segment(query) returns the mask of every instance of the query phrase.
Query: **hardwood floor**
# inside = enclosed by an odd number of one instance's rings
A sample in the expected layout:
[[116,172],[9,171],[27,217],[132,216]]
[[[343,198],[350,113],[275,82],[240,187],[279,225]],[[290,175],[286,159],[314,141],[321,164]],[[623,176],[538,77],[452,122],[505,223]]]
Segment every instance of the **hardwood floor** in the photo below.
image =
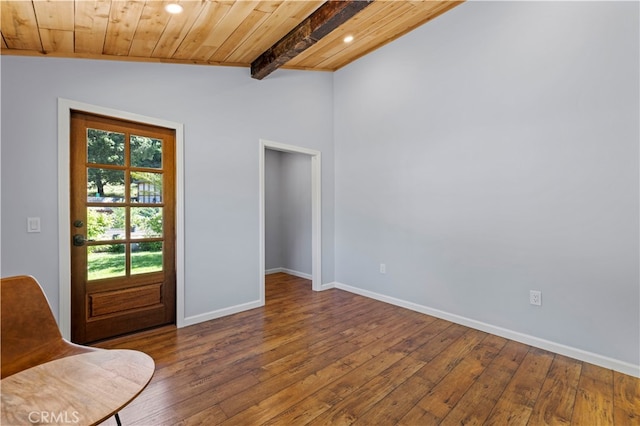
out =
[[[119,414],[124,425],[305,425],[395,425],[473,424],[506,425],[571,424],[578,425],[640,425],[640,379],[612,371],[442,320],[336,289],[313,293],[309,281],[280,273],[267,276],[265,307],[180,329],[167,327],[101,343],[99,347],[136,349],[148,353],[156,361],[156,373],[144,392]],[[105,424],[116,424],[110,418]]]

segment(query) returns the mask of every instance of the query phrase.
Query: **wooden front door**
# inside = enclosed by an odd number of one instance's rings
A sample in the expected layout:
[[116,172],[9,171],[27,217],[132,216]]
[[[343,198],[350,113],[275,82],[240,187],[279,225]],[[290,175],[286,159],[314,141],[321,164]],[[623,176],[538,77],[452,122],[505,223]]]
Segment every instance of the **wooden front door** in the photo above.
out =
[[175,130],[72,111],[71,120],[70,160],[71,239],[71,340],[78,343],[87,343],[152,327],[175,322]]

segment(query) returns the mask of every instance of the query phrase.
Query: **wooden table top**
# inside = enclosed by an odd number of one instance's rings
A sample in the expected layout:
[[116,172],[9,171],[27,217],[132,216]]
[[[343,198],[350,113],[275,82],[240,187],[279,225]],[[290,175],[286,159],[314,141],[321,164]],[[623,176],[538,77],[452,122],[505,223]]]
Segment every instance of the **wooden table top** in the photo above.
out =
[[155,370],[155,364],[152,358],[143,352],[117,349],[119,350],[100,350],[62,358],[24,370],[1,380],[1,425],[60,424],[91,425],[102,422],[116,413],[136,397],[148,384]]

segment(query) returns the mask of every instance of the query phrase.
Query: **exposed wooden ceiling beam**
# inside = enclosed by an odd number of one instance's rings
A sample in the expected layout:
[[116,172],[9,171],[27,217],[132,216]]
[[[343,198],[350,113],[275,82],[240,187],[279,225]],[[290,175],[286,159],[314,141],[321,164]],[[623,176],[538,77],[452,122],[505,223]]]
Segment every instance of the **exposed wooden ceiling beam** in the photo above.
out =
[[337,28],[373,2],[373,0],[329,0],[321,6],[290,32],[259,56],[251,65],[251,76],[256,79],[262,79],[311,46]]

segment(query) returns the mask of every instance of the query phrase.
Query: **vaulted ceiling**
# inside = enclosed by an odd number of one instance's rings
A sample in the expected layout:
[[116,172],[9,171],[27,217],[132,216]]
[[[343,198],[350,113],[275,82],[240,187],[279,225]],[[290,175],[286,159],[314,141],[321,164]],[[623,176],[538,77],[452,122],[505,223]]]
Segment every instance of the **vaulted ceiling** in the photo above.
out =
[[[183,6],[183,13],[172,15],[164,10],[169,1],[157,0],[0,0],[2,54],[181,63],[248,67],[327,2],[323,0],[186,0],[172,1]],[[458,5],[462,1],[434,0],[369,0],[370,4],[320,38],[314,39],[307,49],[285,58],[280,67],[294,69],[334,71],[423,24]],[[354,37],[349,44],[343,41],[348,34]]]

